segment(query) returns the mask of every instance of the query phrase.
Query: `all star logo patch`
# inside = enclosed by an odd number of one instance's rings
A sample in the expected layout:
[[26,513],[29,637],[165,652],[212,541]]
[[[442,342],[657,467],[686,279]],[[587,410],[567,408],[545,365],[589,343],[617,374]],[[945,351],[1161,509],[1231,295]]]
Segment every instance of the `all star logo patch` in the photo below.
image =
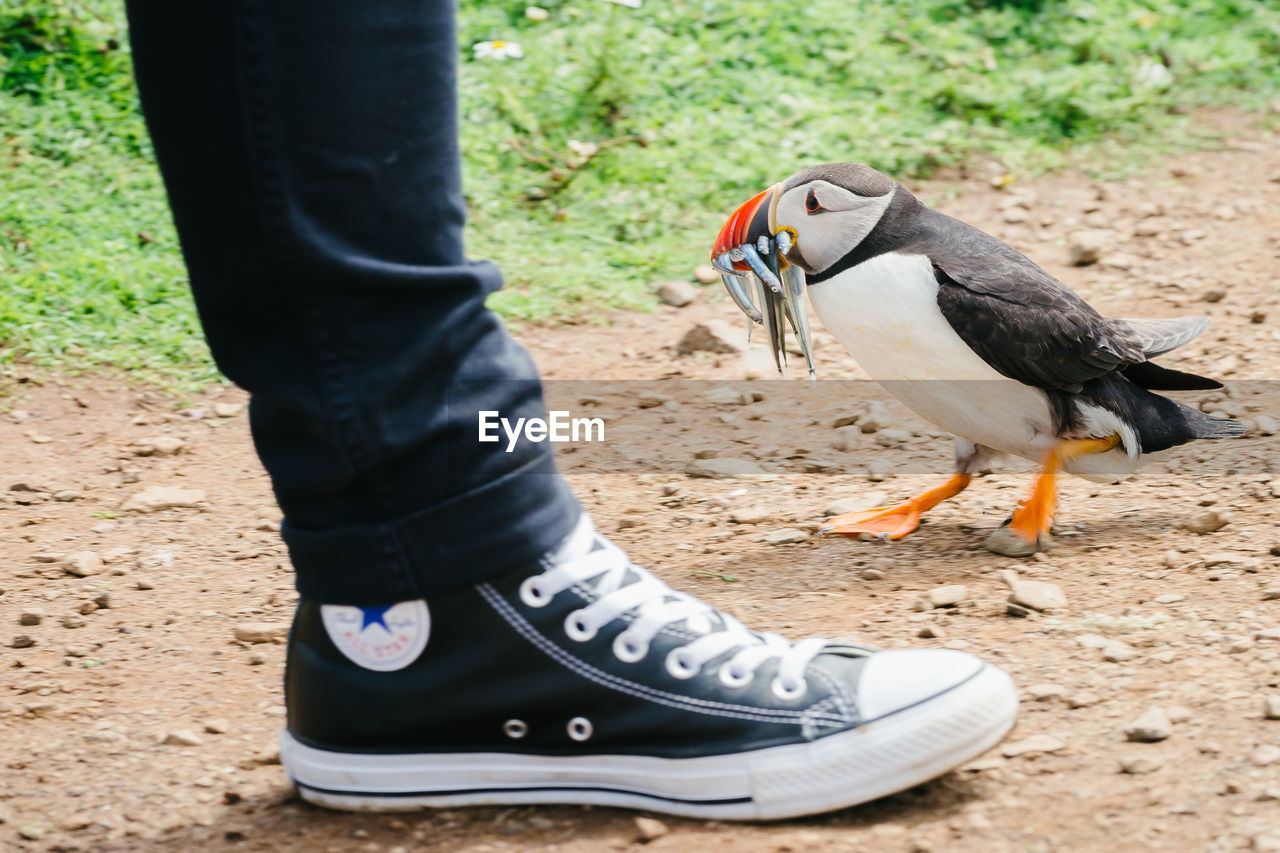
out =
[[385,606],[364,607],[341,605],[321,605],[322,621],[332,642],[346,657],[361,667],[377,671],[394,671],[406,667],[419,657],[427,643],[430,627],[430,615],[424,600],[418,599]]

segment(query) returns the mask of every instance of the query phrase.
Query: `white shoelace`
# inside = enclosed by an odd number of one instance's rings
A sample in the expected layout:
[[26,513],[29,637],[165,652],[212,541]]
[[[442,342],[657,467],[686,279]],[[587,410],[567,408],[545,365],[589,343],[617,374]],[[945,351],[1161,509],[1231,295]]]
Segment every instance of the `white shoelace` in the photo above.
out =
[[752,632],[735,619],[686,594],[674,590],[642,568],[632,564],[620,547],[595,536],[586,515],[569,539],[578,543],[561,550],[581,551],[584,541],[598,541],[595,550],[560,557],[544,573],[527,578],[519,589],[522,602],[531,608],[541,608],[568,587],[593,580],[594,601],[566,616],[565,630],[570,639],[583,643],[595,637],[600,628],[630,611],[635,611],[630,626],[615,638],[612,651],[621,662],[637,662],[648,654],[650,643],[664,628],[683,621],[685,631],[697,638],[671,650],[666,659],[668,673],[682,679],[696,675],[708,662],[736,649],[719,670],[721,681],[729,687],[743,686],[753,679],[759,667],[771,659],[779,660],[778,671],[770,687],[780,699],[795,699],[806,693],[805,669],[828,642],[822,638],[809,638],[793,643],[776,634]]

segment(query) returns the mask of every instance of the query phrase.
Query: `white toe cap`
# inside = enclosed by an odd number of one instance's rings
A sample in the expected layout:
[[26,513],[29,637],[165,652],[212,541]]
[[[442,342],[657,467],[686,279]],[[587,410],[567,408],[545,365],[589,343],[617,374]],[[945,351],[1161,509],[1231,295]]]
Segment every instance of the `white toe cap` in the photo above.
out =
[[863,720],[872,720],[914,705],[944,692],[969,679],[985,666],[982,660],[963,652],[941,649],[918,649],[914,650],[893,650],[874,653],[865,664],[857,689],[857,703]]

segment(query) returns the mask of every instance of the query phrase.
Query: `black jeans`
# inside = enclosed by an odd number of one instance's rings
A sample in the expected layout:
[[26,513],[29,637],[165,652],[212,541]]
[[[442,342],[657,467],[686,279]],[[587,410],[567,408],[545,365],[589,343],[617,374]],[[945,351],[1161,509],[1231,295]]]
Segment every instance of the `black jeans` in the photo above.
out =
[[284,514],[283,530],[303,596],[324,602],[373,605],[409,599],[531,567],[566,535],[582,511],[555,470],[548,444],[523,443],[516,451],[476,441],[478,410],[497,410],[506,418],[543,416],[541,389],[533,364],[483,302],[501,283],[494,265],[466,261],[461,244],[464,215],[456,126],[456,56],[452,0],[128,0],[131,42],[142,103],[165,182],[201,320],[218,367],[252,394],[250,414],[254,440]]

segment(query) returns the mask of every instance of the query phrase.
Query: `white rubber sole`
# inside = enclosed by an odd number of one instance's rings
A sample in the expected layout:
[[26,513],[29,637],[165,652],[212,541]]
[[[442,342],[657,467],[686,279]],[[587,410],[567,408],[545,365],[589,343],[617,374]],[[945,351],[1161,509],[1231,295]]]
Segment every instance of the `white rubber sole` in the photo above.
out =
[[531,804],[593,804],[641,809],[709,819],[766,820],[813,814],[863,803],[926,782],[966,762],[998,743],[1013,725],[1017,708],[1017,691],[1007,673],[986,664],[968,680],[937,696],[849,731],[808,742],[727,755],[680,759],[621,755],[549,756],[496,753],[421,754],[363,754],[326,751],[302,745],[285,731],[281,737],[281,761],[305,800],[321,807],[352,811],[405,811],[428,807]]

